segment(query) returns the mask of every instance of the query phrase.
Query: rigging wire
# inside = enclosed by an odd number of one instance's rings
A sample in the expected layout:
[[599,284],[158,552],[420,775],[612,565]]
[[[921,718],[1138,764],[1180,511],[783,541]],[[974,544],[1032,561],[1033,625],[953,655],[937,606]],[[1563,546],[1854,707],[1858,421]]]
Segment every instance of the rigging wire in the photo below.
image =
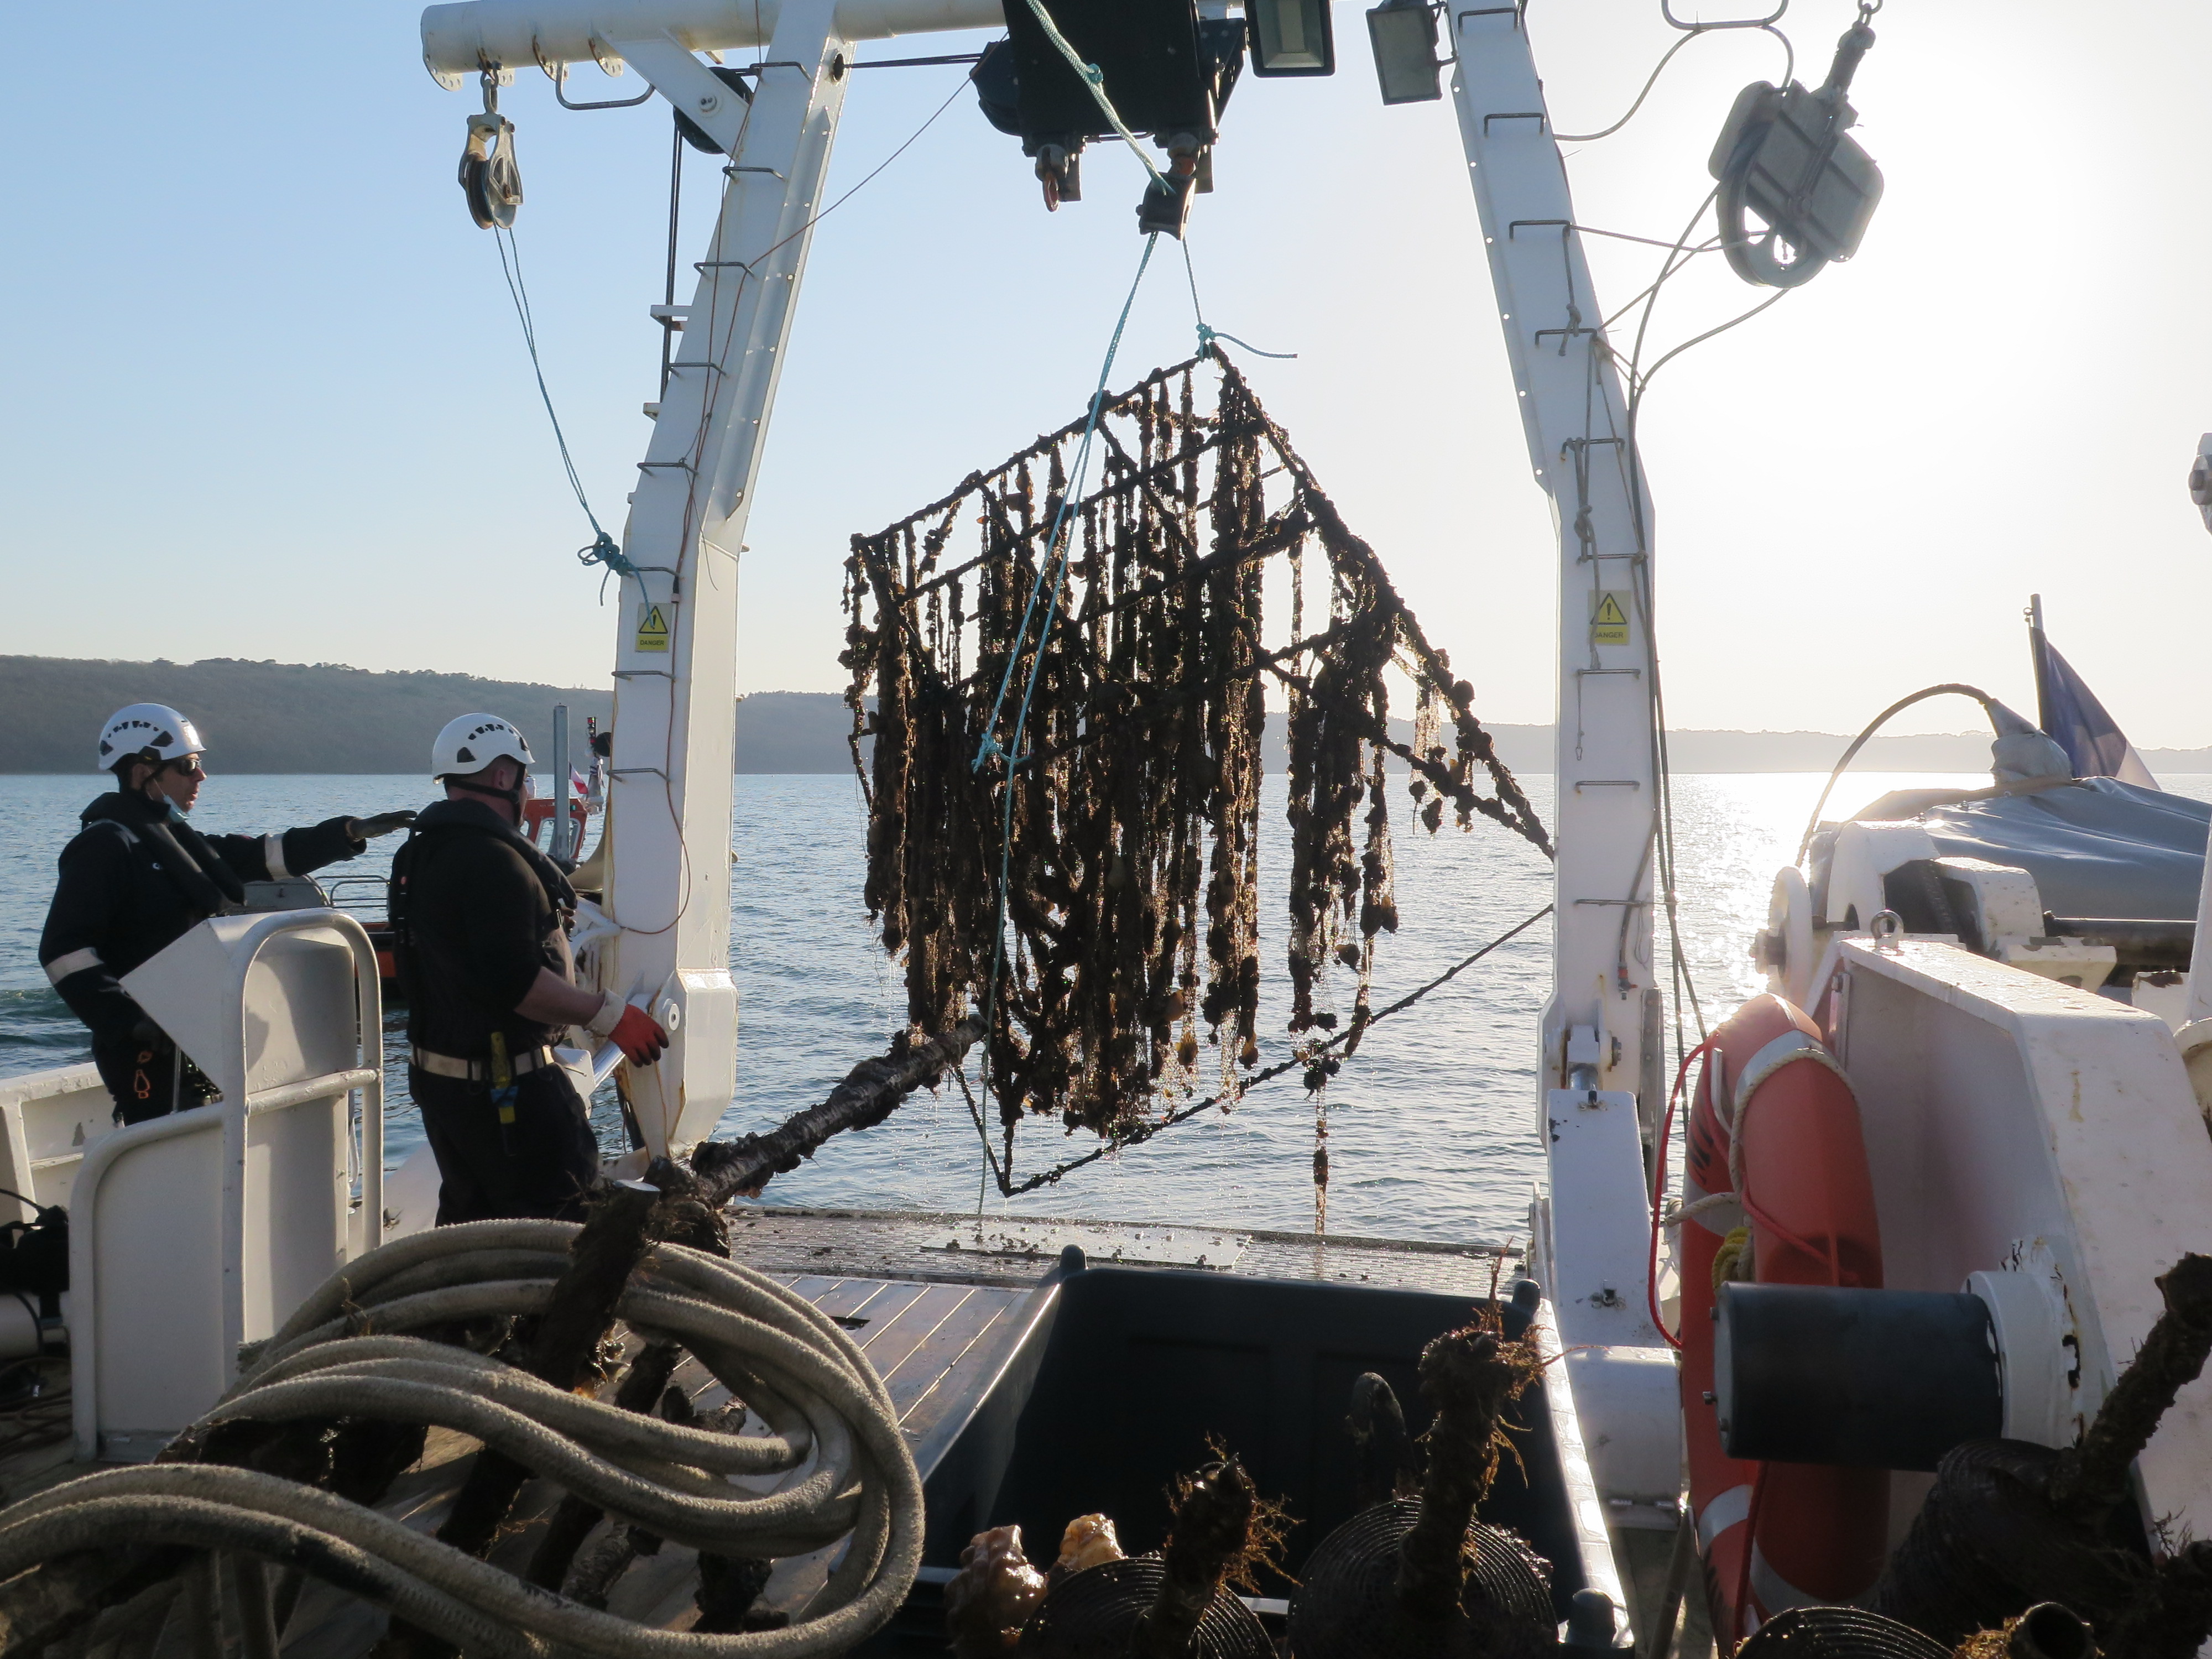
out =
[[[675,302],[675,289],[678,249],[683,164],[685,143],[681,126],[672,121],[672,151],[664,305],[672,307]],[[665,397],[670,375],[676,329],[669,324],[663,323],[659,395]]]
[[1632,398],[1630,418],[1632,425],[1640,405],[1644,390],[1660,368],[1683,353],[1725,332],[1761,313],[1796,290],[1782,289],[1767,299],[1731,319],[1674,347],[1656,360],[1641,377],[1637,392]]
[[538,391],[556,439],[562,468],[571,489],[594,532],[594,540],[578,554],[583,563],[603,563],[617,573],[629,574],[631,568],[592,510],[544,378],[534,322],[513,228],[494,226],[494,234],[504,277],[520,325]]
[[1980,689],[1961,683],[1948,683],[1927,687],[1893,703],[1875,716],[1849,744],[1832,770],[1816,801],[1797,849],[1796,859],[1802,860],[1821,823],[1820,816],[1833,789],[1860,750],[1893,716],[1923,700],[1940,695],[1962,695],[1978,701],[1989,714],[1995,699]]
[[[1666,243],[1653,240],[1650,245],[1669,248],[1685,254],[1682,264],[1668,270],[1659,278],[1633,296],[1615,312],[1604,319],[1600,326],[1602,331],[1608,331],[1625,316],[1650,298],[1668,278],[1686,268],[1690,259],[1720,249],[1725,246],[1725,238],[1715,237],[1692,246],[1685,242]],[[1640,242],[1646,239],[1636,238]]]
[[[1725,246],[1724,236],[1691,246],[1698,225],[1717,198],[1717,186],[1705,197],[1674,245],[1580,226],[1584,232],[1668,248],[1655,281],[1600,324],[1597,344],[1625,373],[1627,404],[1618,458],[1625,471],[1637,556],[1632,563],[1632,589],[1650,659],[1651,757],[1655,779],[1652,834],[1639,863],[1634,886],[1656,863],[1656,884],[1667,916],[1675,1043],[1678,1056],[1688,1048],[1680,1013],[1686,1000],[1701,1042],[1707,1029],[1680,930],[1674,788],[1655,621],[1656,606],[1648,561],[1648,516],[1643,490],[1638,420],[1649,380],[1668,361],[1765,309],[1771,300],[1672,349],[1644,371],[1641,360],[1657,301],[1668,281],[1699,255]],[[1692,40],[1729,26],[1692,24],[1660,58],[1626,112],[1611,125],[1593,133],[1559,135],[1561,143],[1592,143],[1620,132],[1638,112],[1673,58]],[[1607,330],[1641,306],[1634,343],[1625,364],[1609,345]],[[1795,45],[1771,20],[1752,26],[1776,39],[1785,52],[1784,84],[1794,79]],[[1624,908],[1620,957],[1626,968],[1633,913]]]
[[[1682,37],[1663,54],[1626,113],[1613,124],[1595,132],[1584,134],[1555,134],[1557,143],[1589,143],[1609,137],[1624,129],[1640,110],[1667,66],[1681,49],[1705,35],[1724,32],[1735,26],[1729,25],[1695,24],[1688,27]],[[1794,77],[1794,46],[1784,33],[1770,23],[1759,25],[1758,32],[1771,34],[1781,43],[1785,52],[1785,65],[1782,84],[1786,86]]]
[[1277,353],[1262,350],[1232,335],[1213,330],[1206,323],[1199,295],[1188,239],[1185,237],[1180,240],[1196,323],[1200,356],[1208,355],[1215,339],[1224,340],[1257,356],[1279,361],[1297,360],[1297,353]]
[[[1632,567],[1633,592],[1651,656],[1652,750],[1656,782],[1652,847],[1646,859],[1656,854],[1659,890],[1668,923],[1670,976],[1675,991],[1674,1012],[1677,1054],[1687,1048],[1680,1008],[1686,1000],[1700,1042],[1706,1036],[1706,1024],[1680,933],[1674,788],[1653,613],[1656,608],[1647,561],[1640,557]],[[1721,325],[1672,348],[1644,371],[1639,365],[1659,293],[1697,254],[1721,245],[1717,239],[1692,249],[1689,244],[1698,223],[1717,198],[1717,185],[1704,198],[1663,262],[1659,275],[1646,289],[1606,321],[1605,327],[1641,302],[1643,308],[1631,355],[1625,366],[1628,398],[1623,442],[1635,542],[1640,554],[1648,547],[1648,520],[1643,492],[1638,428],[1643,399],[1650,380],[1668,361],[1764,311],[1787,289]]]
[[[518,257],[511,281],[539,386],[572,483],[596,532],[595,541],[578,554],[581,562],[602,564],[617,575],[641,578],[639,571],[591,514],[544,380],[525,291],[520,285]],[[742,298],[744,283],[753,278],[752,267],[804,234],[872,183],[928,131],[958,97],[968,79],[963,77],[945,100],[895,149],[853,186],[739,270],[738,298]],[[648,937],[664,933],[678,925],[688,910],[692,887],[690,873],[690,848],[684,836],[682,816],[676,809],[665,760],[672,756],[675,710],[672,696],[661,774],[667,807],[676,829],[683,866],[682,894],[675,916],[664,926],[650,930],[620,922],[623,930]],[[680,131],[675,137],[672,175],[670,234],[671,261],[666,288],[669,304],[673,304],[674,264],[681,173],[682,141]],[[710,361],[718,360],[719,349],[714,337],[715,318],[721,309],[719,294],[723,263],[718,259],[708,266],[707,355]],[[702,457],[712,416],[712,397],[702,400],[699,422],[691,445],[691,462],[695,469]],[[756,104],[748,99],[738,136],[728,152],[733,164],[749,131]],[[672,331],[663,331],[663,396],[672,363]],[[683,541],[691,540],[694,501],[687,501]],[[506,268],[507,251],[502,249],[502,266]],[[756,3],[756,29],[758,24],[758,9]]]
[[1413,1006],[1552,914],[1556,907],[1548,903],[1412,992],[1373,1013],[1363,1024],[1338,1032],[1322,1042],[1300,1047],[1290,1058],[1241,1079],[1233,1095],[1220,1092],[1172,1112],[1156,1122],[1142,1126],[1088,1152],[1030,1177],[1017,1187],[998,1163],[974,1094],[969,1092],[963,1066],[953,1067],[983,1145],[985,1155],[1003,1197],[1019,1196],[1048,1184],[1054,1184],[1076,1170],[1147,1141],[1211,1109],[1239,1102],[1251,1089],[1295,1070],[1310,1069],[1321,1057],[1358,1036],[1363,1036],[1382,1021]]
[[969,77],[963,76],[948,96],[918,128],[862,179],[785,237],[771,246],[757,258],[764,259],[814,227],[869,185],[918,141],[955,102],[969,82]]

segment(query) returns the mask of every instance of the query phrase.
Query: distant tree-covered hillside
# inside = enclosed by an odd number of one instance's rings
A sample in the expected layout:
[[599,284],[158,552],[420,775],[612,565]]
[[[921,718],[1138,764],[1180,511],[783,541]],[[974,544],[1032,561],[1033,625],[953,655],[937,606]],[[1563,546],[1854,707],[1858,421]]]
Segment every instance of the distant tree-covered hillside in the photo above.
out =
[[[423,770],[435,732],[456,714],[483,710],[513,720],[549,761],[554,705],[567,702],[580,762],[586,716],[609,720],[613,700],[607,690],[502,682],[460,674],[371,672],[345,666],[211,659],[189,664],[0,656],[0,773],[89,773],[99,728],[113,710],[131,702],[154,701],[176,707],[195,720],[210,748],[210,766],[226,772],[399,774]],[[830,694],[769,692],[744,698],[738,709],[736,769],[755,773],[833,772],[848,769],[849,714],[841,697]]]
[[139,700],[169,703],[194,720],[209,746],[210,767],[234,773],[408,773],[424,769],[434,734],[453,715],[481,709],[508,717],[539,747],[550,743],[553,705],[567,702],[580,750],[586,715],[609,719],[612,699],[605,690],[563,690],[432,672],[374,672],[332,665],[305,665],[215,658],[192,663],[145,663],[0,656],[0,699],[10,716],[0,724],[0,772],[90,772],[100,726],[118,707]]

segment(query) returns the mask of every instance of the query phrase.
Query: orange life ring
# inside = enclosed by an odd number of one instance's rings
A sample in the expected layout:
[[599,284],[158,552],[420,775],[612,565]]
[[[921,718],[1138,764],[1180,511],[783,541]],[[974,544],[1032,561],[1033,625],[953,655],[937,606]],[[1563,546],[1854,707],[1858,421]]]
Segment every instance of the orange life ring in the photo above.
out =
[[1713,1395],[1715,1264],[1731,1231],[1748,1224],[1753,1276],[1759,1283],[1881,1286],[1881,1239],[1856,1099],[1809,1018],[1781,998],[1765,994],[1750,1000],[1714,1032],[1695,1096],[1686,1143],[1686,1177],[1680,1243],[1681,1387],[1692,1504],[1714,1626],[1725,1653],[1763,1620],[1792,1607],[1848,1601],[1873,1584],[1883,1561],[1887,1520],[1888,1471],[1800,1464],[1757,1464],[1731,1458],[1723,1451]]

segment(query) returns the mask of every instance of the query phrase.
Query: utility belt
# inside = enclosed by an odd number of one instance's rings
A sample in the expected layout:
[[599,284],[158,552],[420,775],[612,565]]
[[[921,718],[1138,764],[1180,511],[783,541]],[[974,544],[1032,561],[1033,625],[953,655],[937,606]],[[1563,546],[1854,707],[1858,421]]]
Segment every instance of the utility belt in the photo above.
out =
[[[416,1047],[410,1051],[413,1065],[433,1075],[484,1084],[493,1081],[493,1061],[489,1059],[473,1060],[451,1056]],[[516,1078],[558,1063],[550,1045],[516,1053],[509,1060],[508,1069]]]

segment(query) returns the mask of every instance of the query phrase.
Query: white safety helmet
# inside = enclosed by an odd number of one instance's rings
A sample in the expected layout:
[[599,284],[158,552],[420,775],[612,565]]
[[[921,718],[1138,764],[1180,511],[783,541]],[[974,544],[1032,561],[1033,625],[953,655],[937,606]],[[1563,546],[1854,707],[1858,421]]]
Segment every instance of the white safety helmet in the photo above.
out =
[[526,772],[535,760],[526,741],[518,729],[502,717],[478,712],[457,717],[442,728],[433,744],[431,775],[434,781],[450,776],[475,774],[501,757],[520,761]]
[[96,769],[106,772],[125,758],[136,757],[162,763],[204,751],[205,746],[191,721],[173,708],[152,702],[138,702],[120,708],[104,723],[99,739]]

